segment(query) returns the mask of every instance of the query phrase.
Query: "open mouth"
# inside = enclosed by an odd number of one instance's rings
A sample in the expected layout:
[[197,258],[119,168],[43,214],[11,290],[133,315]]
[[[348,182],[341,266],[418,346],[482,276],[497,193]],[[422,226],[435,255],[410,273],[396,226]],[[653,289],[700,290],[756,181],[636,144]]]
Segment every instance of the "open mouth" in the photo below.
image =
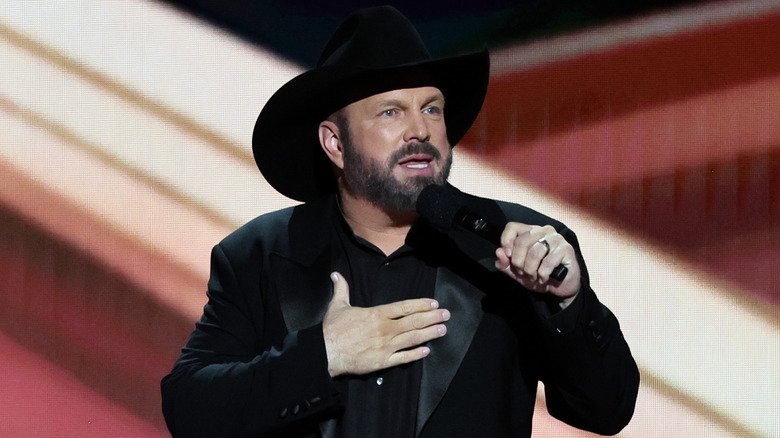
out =
[[404,157],[398,164],[404,167],[411,169],[425,169],[429,167],[433,159],[430,155],[424,154],[415,154]]

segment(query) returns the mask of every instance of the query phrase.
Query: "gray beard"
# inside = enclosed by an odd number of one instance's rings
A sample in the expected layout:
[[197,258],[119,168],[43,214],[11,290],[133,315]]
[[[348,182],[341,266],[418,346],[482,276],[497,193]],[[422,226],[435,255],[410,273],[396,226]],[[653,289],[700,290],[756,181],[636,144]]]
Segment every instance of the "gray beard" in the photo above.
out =
[[342,138],[344,157],[344,179],[349,190],[354,194],[362,197],[374,204],[385,209],[399,211],[413,211],[420,192],[429,185],[434,184],[442,185],[447,181],[452,163],[452,153],[448,154],[441,171],[438,175],[429,177],[425,176],[414,177],[405,181],[398,181],[392,173],[396,163],[407,155],[419,153],[424,153],[430,155],[438,160],[442,157],[438,150],[429,142],[419,143],[412,143],[392,154],[384,164],[360,154],[349,139]]

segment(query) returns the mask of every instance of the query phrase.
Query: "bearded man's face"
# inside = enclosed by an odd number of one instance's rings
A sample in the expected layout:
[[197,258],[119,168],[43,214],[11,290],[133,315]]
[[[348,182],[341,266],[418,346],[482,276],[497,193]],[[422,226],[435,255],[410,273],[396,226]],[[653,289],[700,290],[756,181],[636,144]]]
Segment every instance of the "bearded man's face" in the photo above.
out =
[[444,97],[436,87],[422,87],[420,88],[395,90],[371,96],[349,105],[335,120],[339,128],[343,150],[343,174],[347,189],[356,196],[362,197],[377,205],[390,210],[414,210],[417,198],[422,189],[431,184],[443,184],[447,181],[452,161],[452,154],[444,122]]

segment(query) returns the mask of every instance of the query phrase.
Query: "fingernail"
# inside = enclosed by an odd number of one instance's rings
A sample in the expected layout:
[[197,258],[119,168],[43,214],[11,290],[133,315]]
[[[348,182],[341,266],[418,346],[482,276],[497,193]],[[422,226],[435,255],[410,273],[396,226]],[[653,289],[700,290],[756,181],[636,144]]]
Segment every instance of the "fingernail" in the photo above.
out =
[[334,272],[330,274],[332,275],[330,276],[333,282],[337,282],[339,280],[339,276],[338,273]]
[[440,336],[444,336],[445,335],[447,331],[446,326],[443,326],[443,325],[438,328],[438,332]]
[[439,307],[439,303],[435,300],[431,302],[431,308],[434,309],[438,308]]
[[427,348],[423,348],[422,352],[423,356],[427,356],[430,352],[430,349],[426,347]]
[[442,317],[444,321],[448,321],[450,319],[451,315],[449,311],[447,310],[443,310],[442,313]]

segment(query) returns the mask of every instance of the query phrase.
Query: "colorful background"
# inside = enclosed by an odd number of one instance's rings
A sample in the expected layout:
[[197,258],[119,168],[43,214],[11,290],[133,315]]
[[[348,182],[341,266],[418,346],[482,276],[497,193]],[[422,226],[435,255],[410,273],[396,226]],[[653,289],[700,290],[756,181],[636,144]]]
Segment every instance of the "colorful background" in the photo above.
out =
[[[435,55],[490,46],[493,67],[489,94],[480,118],[456,150],[453,184],[470,192],[520,202],[563,220],[578,233],[599,296],[618,316],[643,376],[635,419],[619,437],[780,437],[780,1],[740,1],[536,2],[396,2],[417,23]],[[229,232],[259,214],[292,204],[265,184],[251,157],[250,136],[258,110],[279,86],[314,63],[322,45],[343,16],[363,2],[263,1],[5,0],[0,7],[0,397],[0,436],[150,437],[167,435],[160,409],[159,381],[169,370],[204,306],[210,248]],[[591,437],[557,422],[537,408],[534,437]]]

